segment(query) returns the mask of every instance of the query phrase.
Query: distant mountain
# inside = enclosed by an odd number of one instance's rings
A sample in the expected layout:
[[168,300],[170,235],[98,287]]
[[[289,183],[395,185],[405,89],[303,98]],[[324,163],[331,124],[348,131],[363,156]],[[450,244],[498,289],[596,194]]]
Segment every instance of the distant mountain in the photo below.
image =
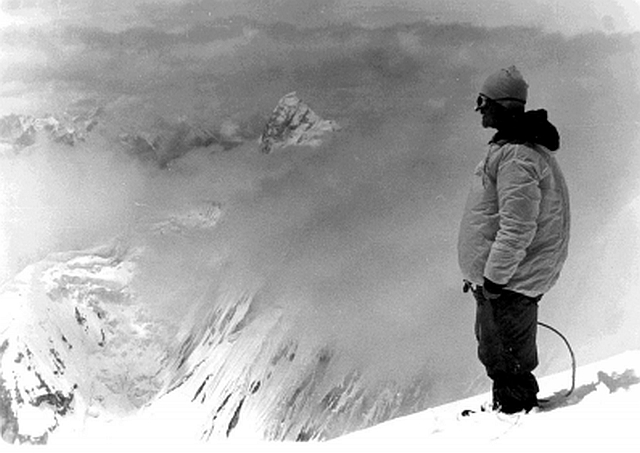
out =
[[174,122],[159,119],[154,126],[143,130],[121,133],[119,137],[120,143],[124,146],[127,153],[143,161],[154,162],[163,167],[174,160],[197,148],[205,148],[215,145],[219,147],[224,151],[229,151],[243,144],[249,137],[237,128],[221,127],[210,125],[201,125],[193,123],[185,119]]
[[267,122],[260,139],[262,153],[268,154],[277,149],[293,145],[319,146],[322,141],[321,137],[328,133],[339,130],[338,124],[331,120],[324,120],[312,110],[297,96],[296,92],[291,92],[280,99],[278,103]]
[[[194,149],[217,145],[226,151],[235,148],[254,136],[246,137],[240,129],[225,124],[219,127],[196,125],[183,118],[175,122],[159,119],[154,126],[146,129],[118,133],[119,143],[127,153],[143,161],[150,161],[162,166]],[[45,139],[71,146],[84,141],[98,124],[100,117],[108,110],[101,107],[82,110],[70,109],[60,114],[51,114],[40,117],[18,114],[11,114],[0,118],[0,150],[17,154],[36,143],[38,139]],[[104,125],[108,129],[110,125]]]
[[[228,119],[219,125],[203,123],[185,118],[174,120],[159,118],[152,124],[145,127],[135,126],[119,126],[124,129],[116,133],[118,143],[126,153],[142,161],[156,164],[162,168],[194,149],[216,146],[224,151],[229,151],[259,136],[260,151],[267,154],[277,149],[295,145],[314,147],[320,145],[326,134],[339,130],[338,124],[331,120],[324,120],[312,110],[293,92],[282,97],[273,112],[263,123],[262,134],[255,132],[255,117],[245,124],[238,124]],[[100,107],[91,102],[71,106],[61,114],[50,114],[39,117],[20,114],[11,114],[0,118],[0,151],[18,153],[43,138],[70,146],[86,140],[88,136],[98,124],[101,116],[117,116],[109,107]],[[112,126],[105,124],[106,130]]]
[[84,112],[67,111],[58,115],[47,115],[40,117],[34,117],[29,115],[11,114],[0,118],[0,144],[10,148],[17,153],[23,149],[36,143],[38,137],[43,136],[53,141],[71,146],[80,141],[84,141],[86,137],[98,123],[98,118],[102,112],[101,108],[96,107]]

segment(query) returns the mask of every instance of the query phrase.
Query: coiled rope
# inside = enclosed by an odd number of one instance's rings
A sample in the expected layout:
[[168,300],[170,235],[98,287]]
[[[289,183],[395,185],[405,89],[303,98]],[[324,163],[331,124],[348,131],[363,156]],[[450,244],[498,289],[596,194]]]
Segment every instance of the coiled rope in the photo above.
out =
[[571,346],[569,342],[565,336],[561,332],[555,328],[543,322],[538,321],[537,324],[555,333],[563,340],[569,351],[571,357],[572,365],[572,377],[571,388],[562,396],[565,398],[569,397],[575,389],[576,377],[576,362],[575,355]]

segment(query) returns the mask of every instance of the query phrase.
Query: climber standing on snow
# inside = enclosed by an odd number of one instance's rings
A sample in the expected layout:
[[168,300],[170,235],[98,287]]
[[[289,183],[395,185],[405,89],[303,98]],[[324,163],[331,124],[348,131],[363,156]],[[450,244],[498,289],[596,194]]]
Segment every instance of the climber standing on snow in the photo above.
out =
[[477,303],[475,331],[478,344],[478,356],[493,382],[493,409],[506,413],[528,411],[537,405],[538,384],[532,372],[538,364],[536,340],[538,301],[556,283],[567,254],[570,225],[569,195],[565,180],[554,154],[560,147],[557,129],[547,119],[546,110],[525,111],[528,85],[514,66],[491,74],[482,85],[475,110],[482,114],[482,127],[498,130],[490,141],[487,153],[475,170],[473,184],[465,207],[459,232],[458,253],[466,292],[471,288]]

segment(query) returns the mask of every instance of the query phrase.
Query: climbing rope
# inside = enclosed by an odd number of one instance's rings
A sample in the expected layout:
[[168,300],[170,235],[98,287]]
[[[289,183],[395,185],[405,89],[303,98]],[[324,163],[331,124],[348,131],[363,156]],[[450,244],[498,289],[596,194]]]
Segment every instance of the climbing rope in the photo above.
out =
[[568,349],[571,356],[572,364],[572,377],[571,388],[562,396],[565,398],[569,397],[575,389],[576,377],[576,361],[574,353],[570,344],[566,337],[559,331],[555,328],[543,322],[538,321],[538,325],[546,328],[557,334],[564,342]]

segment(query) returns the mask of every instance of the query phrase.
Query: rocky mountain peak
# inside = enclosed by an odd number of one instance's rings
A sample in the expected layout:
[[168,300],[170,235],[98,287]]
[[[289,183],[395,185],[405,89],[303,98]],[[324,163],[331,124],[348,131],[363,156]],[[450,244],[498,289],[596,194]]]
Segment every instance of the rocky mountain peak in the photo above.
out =
[[318,146],[322,143],[322,137],[329,132],[337,131],[339,127],[335,121],[323,119],[298,97],[296,92],[291,92],[280,99],[276,107],[269,118],[260,138],[261,152],[268,154],[277,149],[293,145]]

